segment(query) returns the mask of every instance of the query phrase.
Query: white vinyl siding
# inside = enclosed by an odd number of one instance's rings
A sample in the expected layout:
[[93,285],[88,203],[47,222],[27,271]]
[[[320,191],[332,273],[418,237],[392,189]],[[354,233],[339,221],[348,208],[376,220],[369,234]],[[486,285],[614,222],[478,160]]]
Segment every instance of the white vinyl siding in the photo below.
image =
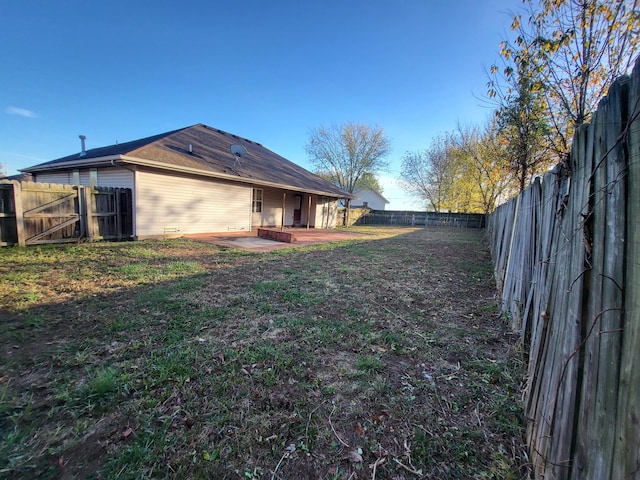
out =
[[[318,195],[314,195],[302,194],[301,211],[301,218],[300,222],[302,226],[307,226],[307,223],[311,227],[320,227],[319,221],[316,225],[316,206],[318,199]],[[308,201],[311,197],[311,202]]]
[[211,179],[202,179],[194,177],[162,174],[148,171],[138,171],[136,185],[136,236],[140,238],[163,235],[178,235],[190,233],[207,233],[237,231],[249,231],[251,227],[251,187],[238,184],[225,183]]
[[78,183],[81,185],[89,185],[89,170],[83,171],[74,170],[76,171],[54,172],[39,172],[34,174],[36,182],[42,183],[65,184],[74,185]]
[[384,210],[387,202],[385,200],[381,195],[374,191],[370,189],[363,190],[354,192],[355,198],[351,202],[351,208],[360,208],[365,206],[365,202],[367,207],[373,210]]
[[316,228],[335,228],[337,221],[338,200],[325,197],[321,197],[315,206],[315,223],[312,218],[312,221]]
[[[264,188],[263,193],[262,212],[256,212],[252,214],[252,225],[256,227],[277,227],[282,226],[282,220],[283,190],[271,188]],[[285,202],[285,216],[284,223],[286,227],[292,225],[293,219],[293,209],[294,193],[287,190]]]
[[[97,169],[97,186],[102,187],[134,188],[134,175],[132,171],[124,168],[114,167],[114,168]],[[66,172],[51,172],[35,173],[36,182],[46,183],[69,184],[74,184],[74,171]],[[80,185],[90,186],[91,172],[87,168],[78,172]]]
[[[309,208],[309,194],[302,194],[301,211],[301,225],[306,227],[308,218],[308,223],[310,227],[319,228],[334,228],[336,225],[337,211],[338,203],[336,199],[311,195],[311,205]],[[263,200],[262,213],[252,213],[252,225],[255,227],[278,227],[282,225],[282,214],[283,190],[269,188],[265,188],[263,194]],[[284,223],[285,226],[291,226],[293,222],[296,192],[286,191]]]
[[[102,187],[132,188],[134,209],[133,215],[134,235],[139,238],[168,235],[175,236],[190,233],[214,233],[234,231],[250,231],[252,227],[278,227],[282,225],[283,213],[282,209],[284,189],[256,187],[262,189],[262,212],[252,212],[253,186],[226,182],[214,179],[177,174],[161,173],[144,168],[135,172],[128,168],[118,167],[98,168],[97,175],[97,186]],[[333,228],[336,224],[337,200],[313,195],[308,225],[317,228]],[[74,171],[36,173],[36,181],[46,183],[73,184]],[[284,226],[291,226],[293,222],[295,192],[286,190],[284,220]],[[308,194],[302,194],[301,225],[306,225],[309,212]],[[91,180],[89,168],[76,173],[83,185],[89,185]]]
[[98,187],[108,187],[129,188],[134,189],[134,172],[128,169],[115,167],[117,168],[98,169]]
[[73,172],[39,172],[34,174],[36,182],[43,183],[66,184],[73,184]]
[[91,185],[90,178],[90,171],[88,170],[81,170],[79,171],[80,185],[88,186]]

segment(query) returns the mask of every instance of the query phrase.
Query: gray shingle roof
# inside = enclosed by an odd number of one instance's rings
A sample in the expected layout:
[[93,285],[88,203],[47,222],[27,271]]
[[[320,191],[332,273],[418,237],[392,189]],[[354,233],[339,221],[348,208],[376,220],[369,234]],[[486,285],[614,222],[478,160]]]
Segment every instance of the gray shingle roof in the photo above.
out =
[[[80,163],[83,167],[105,165],[115,159],[116,165],[120,162],[152,166],[160,168],[222,178],[259,185],[266,185],[348,199],[351,195],[336,186],[255,142],[202,124],[197,124],[192,126],[141,139],[119,144],[87,150],[84,156],[78,153],[23,169],[24,172],[37,172],[78,168]],[[245,147],[247,154],[237,159],[231,152],[230,147],[235,144]]]

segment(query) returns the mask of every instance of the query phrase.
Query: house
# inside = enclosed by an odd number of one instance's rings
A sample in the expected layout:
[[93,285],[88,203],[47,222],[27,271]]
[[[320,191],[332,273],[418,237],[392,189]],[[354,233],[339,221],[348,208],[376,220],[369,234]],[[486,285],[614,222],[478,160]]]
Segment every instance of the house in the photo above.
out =
[[34,180],[31,174],[22,172],[24,173],[16,174],[18,175],[4,176],[0,175],[0,180],[5,180],[23,182],[33,182]]
[[387,199],[378,192],[372,189],[364,189],[360,190],[356,190],[353,194],[354,198],[351,201],[351,208],[368,208],[374,210],[385,210],[385,206],[390,203]]
[[24,169],[38,182],[131,188],[133,200],[133,237],[138,239],[159,236],[178,236],[184,234],[247,231],[260,227],[300,226],[330,229],[335,226],[338,201],[352,195],[253,141],[201,124],[196,125],[129,142],[85,150],[85,137],[81,135],[81,152]]

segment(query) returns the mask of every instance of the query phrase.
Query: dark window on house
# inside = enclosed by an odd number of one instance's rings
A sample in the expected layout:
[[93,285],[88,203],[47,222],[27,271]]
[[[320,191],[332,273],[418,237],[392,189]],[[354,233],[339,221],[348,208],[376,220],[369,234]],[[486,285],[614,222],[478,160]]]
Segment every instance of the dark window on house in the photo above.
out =
[[258,213],[262,212],[263,200],[263,189],[255,188],[253,190],[253,202],[252,211],[256,213]]

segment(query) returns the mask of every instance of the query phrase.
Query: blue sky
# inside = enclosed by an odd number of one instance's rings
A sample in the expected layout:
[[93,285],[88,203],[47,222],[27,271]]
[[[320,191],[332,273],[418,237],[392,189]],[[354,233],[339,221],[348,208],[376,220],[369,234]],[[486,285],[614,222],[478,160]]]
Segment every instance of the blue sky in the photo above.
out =
[[389,171],[382,174],[383,193],[391,203],[387,209],[420,209],[424,206],[396,187],[403,153],[428,147],[433,137],[456,128],[457,124],[479,124],[492,113],[482,100],[486,90],[485,69],[498,60],[498,43],[508,34],[511,14],[519,8],[521,0],[329,0],[318,2],[273,0],[147,1],[138,0],[48,1],[23,0],[3,2],[0,24],[0,160],[10,175],[22,168],[80,151],[79,134],[86,135],[87,149],[132,140],[199,123],[203,123],[253,140],[311,170],[304,148],[313,127],[351,121],[382,127],[392,143]]

